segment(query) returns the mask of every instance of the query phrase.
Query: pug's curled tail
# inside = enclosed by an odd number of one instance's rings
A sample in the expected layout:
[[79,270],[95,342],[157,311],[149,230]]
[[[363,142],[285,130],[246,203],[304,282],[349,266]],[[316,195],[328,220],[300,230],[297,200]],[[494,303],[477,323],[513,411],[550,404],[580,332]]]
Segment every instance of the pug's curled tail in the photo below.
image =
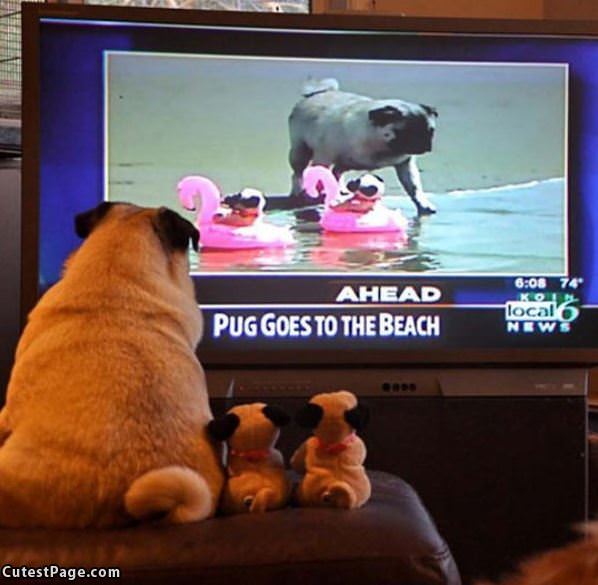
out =
[[128,513],[136,519],[146,519],[164,514],[164,521],[169,524],[179,524],[199,521],[208,517],[212,510],[212,495],[204,478],[195,471],[189,468],[181,466],[169,466],[149,471],[133,481],[125,495],[125,506]]
[[339,91],[339,84],[337,80],[333,78],[317,79],[309,78],[303,85],[301,93],[304,98],[306,98],[329,91]]

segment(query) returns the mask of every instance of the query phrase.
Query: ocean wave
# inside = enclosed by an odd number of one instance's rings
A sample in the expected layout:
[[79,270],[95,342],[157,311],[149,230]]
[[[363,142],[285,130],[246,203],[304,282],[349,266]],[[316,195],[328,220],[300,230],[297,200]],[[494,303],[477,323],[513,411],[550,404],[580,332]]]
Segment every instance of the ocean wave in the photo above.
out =
[[557,177],[541,180],[537,180],[516,184],[501,185],[487,188],[469,189],[461,189],[453,190],[443,193],[429,193],[429,194],[441,196],[447,195],[461,197],[459,196],[478,195],[482,193],[493,193],[517,190],[523,190],[545,186],[556,185],[565,181],[565,177]]

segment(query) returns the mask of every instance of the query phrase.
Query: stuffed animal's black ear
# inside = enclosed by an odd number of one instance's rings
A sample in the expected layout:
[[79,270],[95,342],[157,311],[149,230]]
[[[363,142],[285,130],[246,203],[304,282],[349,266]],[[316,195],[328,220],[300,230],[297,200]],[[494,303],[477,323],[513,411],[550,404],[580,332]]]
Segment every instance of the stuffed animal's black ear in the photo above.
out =
[[403,113],[395,107],[389,105],[379,108],[368,111],[368,117],[371,123],[375,126],[384,126],[400,120],[404,117]]
[[345,411],[344,417],[347,423],[352,426],[355,430],[359,431],[363,429],[367,424],[369,420],[369,409],[365,405],[359,404],[352,409]]
[[186,251],[189,245],[189,240],[191,240],[194,251],[198,251],[199,237],[199,232],[192,223],[182,217],[177,213],[170,209],[166,208],[161,208],[158,212],[155,221],[154,226],[158,235],[163,243],[168,247],[172,249]]
[[106,215],[110,209],[115,204],[112,202],[103,202],[93,209],[80,213],[75,216],[74,223],[75,231],[78,236],[83,239],[87,237]]
[[262,410],[263,413],[275,426],[280,427],[287,425],[291,420],[289,415],[283,410],[277,406],[273,406],[267,405]]
[[297,412],[295,416],[295,421],[299,426],[312,429],[317,427],[323,416],[324,411],[322,407],[313,403],[308,403]]
[[239,418],[236,414],[228,413],[227,414],[219,418],[211,420],[208,424],[207,429],[210,436],[214,439],[220,441],[224,441],[231,437],[241,422]]

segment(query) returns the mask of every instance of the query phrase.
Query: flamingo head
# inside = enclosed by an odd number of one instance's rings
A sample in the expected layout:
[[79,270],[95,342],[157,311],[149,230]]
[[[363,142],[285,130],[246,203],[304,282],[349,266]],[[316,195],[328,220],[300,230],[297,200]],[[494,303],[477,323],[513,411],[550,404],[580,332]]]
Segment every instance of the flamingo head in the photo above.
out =
[[195,199],[201,195],[198,184],[197,178],[192,176],[188,176],[179,181],[177,185],[177,193],[182,207],[189,211],[196,211],[196,203]]
[[305,168],[302,179],[303,183],[303,188],[307,195],[313,198],[317,198],[325,193],[325,203],[330,203],[336,199],[340,192],[340,186],[335,176],[327,167],[316,165]]
[[190,211],[197,211],[201,223],[210,222],[220,203],[220,191],[213,181],[205,177],[199,176],[187,176],[180,180],[177,185],[177,191],[180,203],[186,209]]

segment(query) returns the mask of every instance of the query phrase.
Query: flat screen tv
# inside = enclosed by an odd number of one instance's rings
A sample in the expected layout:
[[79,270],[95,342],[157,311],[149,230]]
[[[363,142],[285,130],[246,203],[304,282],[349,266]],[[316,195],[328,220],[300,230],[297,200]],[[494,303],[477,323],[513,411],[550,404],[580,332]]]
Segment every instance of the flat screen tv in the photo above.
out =
[[81,243],[73,230],[73,216],[104,201],[125,201],[145,206],[169,206],[199,225],[200,251],[190,250],[190,269],[207,327],[198,351],[204,364],[323,364],[512,363],[591,364],[598,361],[598,27],[589,23],[446,20],[260,14],[35,4],[24,6],[23,320],[39,296],[58,279],[66,256]]

